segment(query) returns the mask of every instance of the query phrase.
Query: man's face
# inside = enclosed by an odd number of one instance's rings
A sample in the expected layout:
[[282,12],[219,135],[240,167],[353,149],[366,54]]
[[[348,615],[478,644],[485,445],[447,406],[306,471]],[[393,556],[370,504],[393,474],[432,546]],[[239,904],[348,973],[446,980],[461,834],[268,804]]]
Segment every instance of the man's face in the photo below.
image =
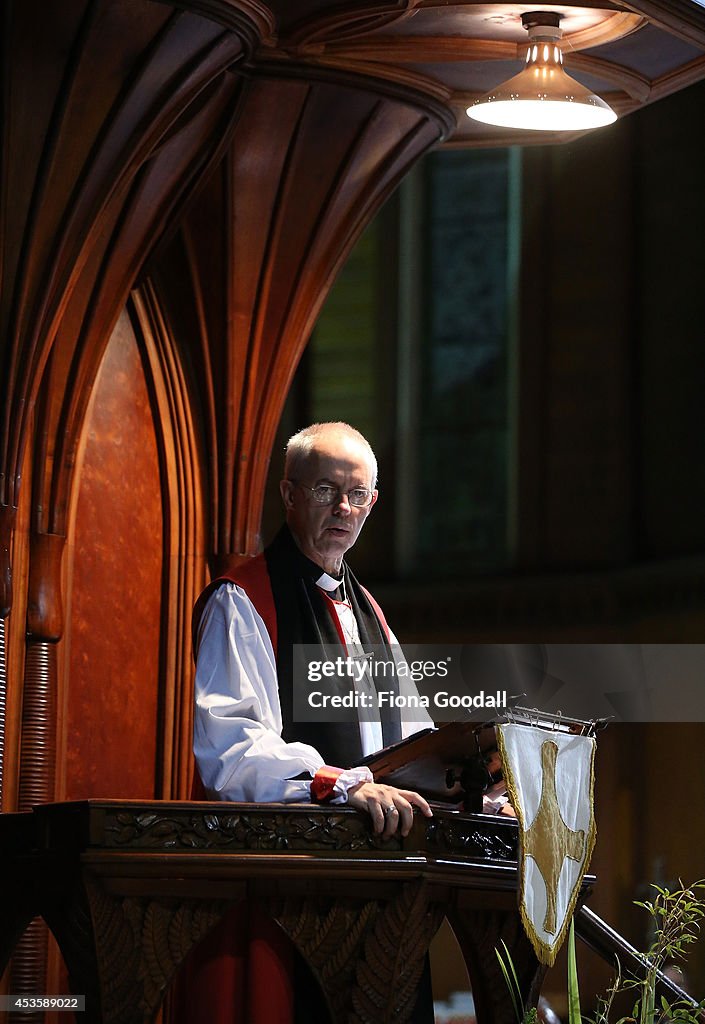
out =
[[[302,552],[328,573],[337,574],[345,554],[354,544],[367,517],[377,498],[377,491],[373,492],[372,502],[366,508],[349,504],[348,492],[355,487],[372,488],[372,468],[367,451],[357,440],[343,434],[323,434],[316,441],[313,451],[301,470],[296,481],[282,480],[280,488],[286,511],[288,524]],[[331,505],[318,505],[309,489],[322,484],[333,486],[339,489],[337,500]]]

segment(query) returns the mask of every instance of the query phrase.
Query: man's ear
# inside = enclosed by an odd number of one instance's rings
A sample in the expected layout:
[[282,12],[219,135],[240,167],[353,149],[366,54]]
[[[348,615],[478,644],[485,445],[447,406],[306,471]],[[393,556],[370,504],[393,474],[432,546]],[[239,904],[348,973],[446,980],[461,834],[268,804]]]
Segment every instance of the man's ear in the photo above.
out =
[[285,508],[289,509],[293,507],[294,499],[294,485],[291,480],[284,479],[280,481],[280,492]]
[[378,496],[378,490],[374,489],[372,493],[372,500],[369,506],[370,511],[375,504],[377,500]]

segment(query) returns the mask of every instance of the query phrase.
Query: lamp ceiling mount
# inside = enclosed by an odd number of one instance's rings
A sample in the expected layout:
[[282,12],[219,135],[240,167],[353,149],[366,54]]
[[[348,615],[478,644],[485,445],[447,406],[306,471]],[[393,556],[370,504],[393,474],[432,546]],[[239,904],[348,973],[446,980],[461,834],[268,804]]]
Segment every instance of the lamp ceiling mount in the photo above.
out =
[[522,25],[528,32],[530,39],[534,38],[538,30],[542,28],[549,30],[559,30],[558,39],[561,35],[560,24],[562,16],[559,12],[540,11],[524,12],[521,16]]

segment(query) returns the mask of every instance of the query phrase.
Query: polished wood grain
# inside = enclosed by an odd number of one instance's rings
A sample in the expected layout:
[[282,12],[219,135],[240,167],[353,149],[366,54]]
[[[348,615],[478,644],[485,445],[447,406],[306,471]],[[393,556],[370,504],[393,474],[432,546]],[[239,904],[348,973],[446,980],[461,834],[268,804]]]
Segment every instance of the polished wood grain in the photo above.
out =
[[71,797],[91,797],[112,793],[125,797],[156,796],[160,693],[159,678],[163,552],[163,515],[157,442],[145,376],[136,339],[127,317],[123,317],[112,337],[97,379],[91,411],[86,423],[74,528],[76,540],[72,553],[71,617],[67,636],[69,652],[62,683],[65,717],[63,721],[64,775],[62,791]]

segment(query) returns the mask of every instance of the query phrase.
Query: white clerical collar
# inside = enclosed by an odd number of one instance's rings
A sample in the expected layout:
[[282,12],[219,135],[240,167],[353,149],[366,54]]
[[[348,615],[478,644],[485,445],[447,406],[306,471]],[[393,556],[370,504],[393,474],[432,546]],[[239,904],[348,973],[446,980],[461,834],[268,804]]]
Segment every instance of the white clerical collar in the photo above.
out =
[[332,592],[342,585],[343,579],[337,580],[324,571],[321,576],[316,581],[316,585],[327,592]]

